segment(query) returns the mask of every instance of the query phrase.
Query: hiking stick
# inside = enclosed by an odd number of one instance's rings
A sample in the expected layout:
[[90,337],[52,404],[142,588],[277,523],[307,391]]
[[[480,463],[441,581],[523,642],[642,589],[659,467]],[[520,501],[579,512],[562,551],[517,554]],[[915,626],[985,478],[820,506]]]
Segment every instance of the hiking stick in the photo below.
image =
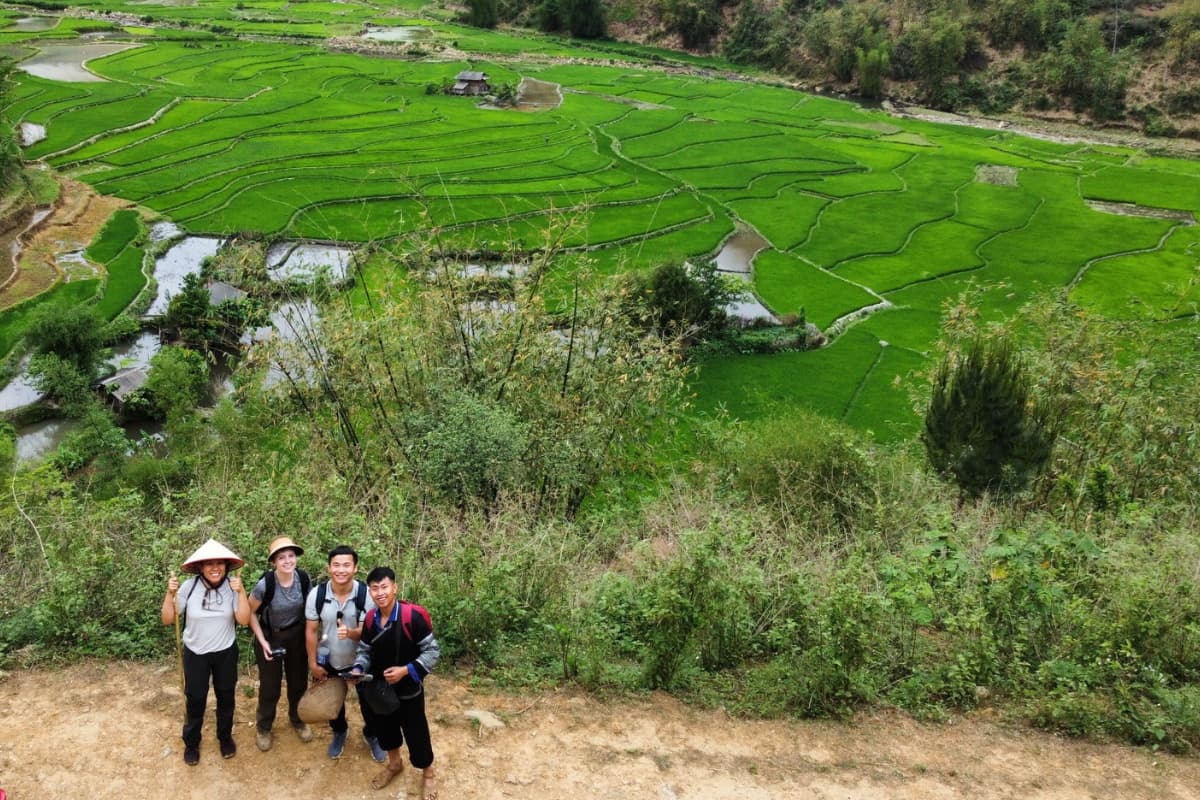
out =
[[[185,687],[182,655],[181,634],[179,614],[177,605],[174,616],[175,634],[175,638],[177,657],[177,663],[181,693],[185,693]],[[184,700],[186,709],[186,694]]]

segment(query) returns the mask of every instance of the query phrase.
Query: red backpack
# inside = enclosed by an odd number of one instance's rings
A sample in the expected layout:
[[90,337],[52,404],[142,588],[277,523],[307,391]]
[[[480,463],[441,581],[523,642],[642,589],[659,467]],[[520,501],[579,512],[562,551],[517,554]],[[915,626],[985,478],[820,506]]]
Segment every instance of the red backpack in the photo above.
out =
[[[434,630],[429,612],[421,605],[405,600],[398,600],[400,607],[399,619],[405,635],[410,641],[414,641],[412,633],[412,621],[414,613],[419,615],[423,618],[430,633]],[[378,608],[372,608],[367,613],[364,623],[364,632],[369,628],[377,627]]]

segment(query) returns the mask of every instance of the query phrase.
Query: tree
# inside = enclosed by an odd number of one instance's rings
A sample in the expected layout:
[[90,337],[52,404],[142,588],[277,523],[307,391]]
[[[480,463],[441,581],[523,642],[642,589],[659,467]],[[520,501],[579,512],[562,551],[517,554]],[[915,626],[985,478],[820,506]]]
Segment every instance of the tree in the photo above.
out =
[[858,89],[861,96],[872,99],[880,99],[883,95],[883,79],[888,67],[888,52],[886,46],[881,46],[867,50],[859,47],[856,52],[857,59]]
[[696,267],[683,263],[672,263],[661,265],[651,274],[642,291],[651,324],[661,332],[674,332],[691,339],[723,324],[725,320],[724,306],[738,293],[717,270],[714,261]]
[[164,347],[152,357],[144,390],[150,397],[156,412],[172,424],[182,419],[192,412],[203,398],[208,382],[208,365],[203,356],[195,351],[179,347]]
[[606,22],[604,16],[603,7],[600,0],[562,0],[561,9],[564,17],[565,27],[574,36],[578,38],[590,39],[601,38],[606,34]]
[[771,30],[769,19],[760,6],[753,0],[747,0],[742,6],[736,23],[723,45],[723,51],[726,57],[737,64],[762,64],[767,47]]
[[36,354],[52,354],[72,365],[84,376],[90,378],[99,360],[100,350],[103,344],[100,320],[90,307],[81,305],[65,308],[47,304],[37,309],[31,317],[26,333],[26,342]]
[[948,354],[935,374],[933,393],[926,416],[922,438],[930,463],[938,474],[958,485],[961,497],[977,498],[986,492],[1004,496],[1020,492],[1045,467],[1052,453],[1057,426],[1052,414],[1032,401],[1031,380],[1020,357],[1006,341],[986,341],[976,337],[963,354]]
[[498,0],[468,0],[468,9],[466,15],[467,23],[475,27],[491,29],[496,27],[499,20]]

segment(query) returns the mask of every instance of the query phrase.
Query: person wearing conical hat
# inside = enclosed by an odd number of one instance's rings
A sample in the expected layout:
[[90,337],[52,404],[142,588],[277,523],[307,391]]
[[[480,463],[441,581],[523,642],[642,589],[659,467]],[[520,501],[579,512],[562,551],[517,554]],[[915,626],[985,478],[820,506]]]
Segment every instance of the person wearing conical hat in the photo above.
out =
[[164,624],[172,625],[181,614],[185,620],[182,641],[182,653],[186,715],[182,733],[185,763],[193,767],[199,762],[201,735],[210,680],[216,699],[216,730],[220,753],[224,759],[234,757],[237,748],[232,735],[238,660],[236,625],[248,625],[251,615],[250,604],[240,578],[231,572],[244,566],[244,561],[225,546],[211,538],[182,563],[181,571],[195,575],[181,585],[173,571],[169,577],[167,592],[163,600],[161,617]]
[[286,673],[289,721],[302,742],[312,742],[313,732],[300,717],[298,707],[308,685],[308,659],[306,649],[305,602],[311,582],[307,573],[297,567],[297,559],[305,551],[288,536],[279,536],[271,542],[268,549],[268,561],[271,567],[253,586],[249,595],[251,614],[250,626],[254,636],[254,651],[259,677],[258,705],[256,715],[256,740],[259,751],[271,750],[273,742],[272,730]]

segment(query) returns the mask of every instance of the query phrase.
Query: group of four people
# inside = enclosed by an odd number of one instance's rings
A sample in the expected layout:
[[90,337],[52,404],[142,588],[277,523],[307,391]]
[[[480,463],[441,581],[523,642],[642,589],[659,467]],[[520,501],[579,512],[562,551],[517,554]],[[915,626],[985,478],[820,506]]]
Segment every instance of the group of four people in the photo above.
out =
[[[371,784],[381,790],[405,769],[399,749],[407,742],[410,763],[422,772],[422,800],[436,800],[431,739],[424,706],[423,679],[437,663],[440,653],[427,613],[398,599],[394,572],[388,567],[373,568],[364,582],[357,581],[358,555],[350,546],[337,546],[328,553],[328,581],[314,585],[296,563],[304,551],[288,537],[278,537],[268,546],[269,569],[247,593],[236,572],[245,562],[225,546],[210,538],[183,563],[181,570],[195,576],[181,583],[172,572],[162,606],[162,622],[169,625],[183,618],[182,663],[186,711],[183,729],[184,760],[189,766],[199,763],[201,734],[210,680],[216,700],[216,731],[221,756],[231,759],[237,750],[232,734],[238,661],[236,625],[250,625],[259,676],[256,746],[262,751],[271,749],[276,710],[286,676],[289,721],[303,743],[313,741],[313,734],[298,709],[311,677],[314,684],[339,676],[355,687],[364,724],[363,737],[375,761],[386,764]],[[349,730],[344,703],[330,723],[329,757],[341,757]],[[389,697],[368,701],[363,686],[366,681],[387,683]]]

